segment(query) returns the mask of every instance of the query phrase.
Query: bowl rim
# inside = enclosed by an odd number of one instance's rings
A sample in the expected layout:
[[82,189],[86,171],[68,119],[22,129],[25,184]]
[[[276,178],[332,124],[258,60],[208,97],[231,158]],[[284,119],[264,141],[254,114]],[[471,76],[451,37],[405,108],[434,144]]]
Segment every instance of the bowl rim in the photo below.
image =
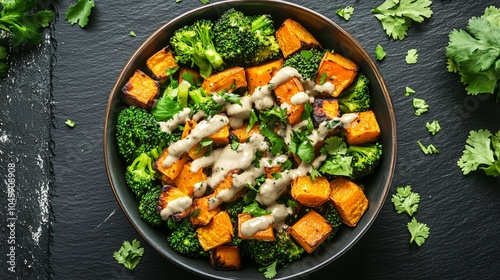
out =
[[[274,278],[275,279],[288,279],[303,276],[311,273],[331,263],[340,257],[359,241],[368,230],[374,222],[379,214],[386,199],[392,182],[394,173],[397,153],[397,140],[396,121],[395,114],[390,94],[382,76],[378,68],[373,60],[362,45],[349,33],[337,24],[322,14],[304,6],[282,0],[226,0],[209,4],[187,11],[165,23],[148,36],[132,54],[127,61],[118,75],[108,98],[104,123],[104,138],[103,145],[105,166],[110,186],[119,205],[125,215],[136,231],[158,254],[167,259],[172,263],[191,273],[199,275],[204,277],[216,279],[224,279],[197,269],[190,266],[174,258],[169,257],[161,251],[151,238],[144,234],[125,208],[124,199],[118,192],[115,186],[109,162],[110,158],[108,151],[108,128],[111,110],[115,94],[120,91],[119,84],[120,78],[126,73],[140,53],[160,34],[171,25],[183,19],[188,18],[197,13],[220,6],[225,6],[237,3],[271,3],[277,5],[287,5],[313,15],[325,21],[336,29],[350,40],[359,50],[362,55],[362,59],[366,61],[374,73],[381,90],[388,109],[388,116],[392,133],[389,140],[392,144],[390,151],[391,156],[389,160],[388,171],[383,188],[382,196],[379,204],[373,206],[376,208],[372,218],[368,221],[361,230],[341,251],[324,261],[316,265],[310,267],[294,275]],[[214,274],[219,271],[214,270]]]

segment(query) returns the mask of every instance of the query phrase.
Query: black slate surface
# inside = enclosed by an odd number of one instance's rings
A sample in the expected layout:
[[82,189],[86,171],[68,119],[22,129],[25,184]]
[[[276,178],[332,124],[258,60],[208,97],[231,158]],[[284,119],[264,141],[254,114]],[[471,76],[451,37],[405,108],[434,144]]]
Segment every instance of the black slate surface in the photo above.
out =
[[[63,1],[57,5],[60,15],[53,28],[54,49],[43,51],[35,58],[18,57],[19,61],[38,60],[37,64],[15,67],[16,78],[0,83],[2,107],[0,139],[6,135],[20,135],[11,142],[1,141],[1,173],[4,182],[8,161],[18,160],[17,170],[19,199],[27,202],[16,235],[20,241],[27,240],[29,245],[18,244],[18,279],[193,279],[198,278],[164,259],[143,241],[124,216],[112,193],[105,171],[102,147],[104,116],[108,95],[118,74],[129,57],[146,37],[169,20],[202,4],[195,0],[173,1],[146,0],[142,1],[97,1],[88,26],[84,29],[68,24],[63,17],[70,3]],[[484,128],[500,131],[499,105],[492,96],[467,96],[458,76],[447,72],[444,51],[451,29],[465,27],[470,17],[481,15],[487,6],[498,3],[494,1],[477,1],[473,2],[441,0],[434,1],[432,18],[411,27],[404,41],[395,41],[387,37],[380,24],[370,11],[383,1],[324,1],[297,0],[291,1],[317,11],[333,20],[350,33],[373,55],[376,44],[382,44],[388,55],[384,60],[377,63],[390,91],[396,113],[398,134],[398,155],[395,174],[390,194],[398,187],[410,184],[422,197],[416,218],[431,227],[431,235],[421,249],[410,243],[406,225],[408,218],[395,212],[388,198],[375,223],[360,241],[338,260],[306,278],[377,279],[497,279],[500,275],[500,242],[497,236],[500,231],[500,178],[487,177],[480,171],[464,177],[456,165],[469,131]],[[141,240],[146,250],[141,263],[132,274],[111,257],[124,240],[135,239]],[[403,96],[407,85],[430,104],[429,112],[419,117],[415,116],[410,97]],[[6,273],[6,229],[3,221],[0,265],[2,278]],[[335,15],[335,10],[348,5],[355,6],[355,14],[347,22]],[[433,143],[441,152],[436,155],[424,155],[417,144],[417,139],[426,144]],[[433,137],[428,134],[424,122],[438,119],[443,130]],[[419,59],[417,64],[409,65],[404,62],[407,49],[418,48]],[[41,205],[36,197],[43,188],[51,195],[50,205]],[[39,225],[43,228],[38,247],[34,245],[33,233]],[[68,117],[78,123],[72,130],[63,123]],[[50,221],[44,220],[44,209],[53,209]],[[1,205],[5,207],[5,188],[2,188]],[[37,156],[41,152],[43,166],[37,165]],[[18,113],[28,106],[29,116]],[[53,174],[51,178],[48,158],[52,160]],[[27,97],[33,87],[38,94]],[[138,37],[129,37],[129,31],[134,31]],[[46,54],[51,52],[54,58],[52,62]]]

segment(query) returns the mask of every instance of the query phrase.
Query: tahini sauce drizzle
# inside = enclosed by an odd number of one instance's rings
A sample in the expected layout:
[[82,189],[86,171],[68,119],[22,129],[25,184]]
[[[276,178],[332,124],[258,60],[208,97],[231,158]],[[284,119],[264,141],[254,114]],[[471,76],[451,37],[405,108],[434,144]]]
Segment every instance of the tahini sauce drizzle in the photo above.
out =
[[163,220],[167,220],[173,214],[186,211],[192,204],[192,200],[190,197],[187,196],[183,197],[177,198],[169,202],[168,203],[166,207],[160,211],[160,215]]

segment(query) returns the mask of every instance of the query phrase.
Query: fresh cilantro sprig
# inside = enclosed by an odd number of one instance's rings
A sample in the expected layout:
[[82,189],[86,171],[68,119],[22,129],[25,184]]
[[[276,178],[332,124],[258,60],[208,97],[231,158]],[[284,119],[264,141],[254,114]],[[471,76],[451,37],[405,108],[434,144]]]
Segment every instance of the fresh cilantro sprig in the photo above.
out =
[[348,21],[350,19],[354,12],[354,7],[350,6],[347,6],[347,7],[339,9],[336,10],[336,14],[341,17],[345,20]]
[[0,28],[12,35],[10,42],[14,47],[26,42],[35,45],[42,42],[42,35],[41,30],[46,27],[52,22],[54,15],[52,11],[48,10],[44,10],[35,12],[30,12],[36,8],[36,0],[13,1],[9,0],[0,0],[1,9],[0,16]]
[[427,0],[386,0],[383,4],[372,10],[376,17],[381,23],[388,36],[396,40],[397,39],[401,40],[405,38],[407,34],[407,30],[412,26],[413,22],[421,22],[426,18],[430,18],[432,14],[431,5],[433,1]]
[[423,245],[428,237],[429,237],[430,231],[429,227],[426,224],[418,222],[414,216],[411,221],[407,224],[407,227],[411,235],[410,242],[411,243],[415,242],[419,247]]
[[325,143],[321,151],[322,154],[327,154],[328,156],[319,169],[320,172],[332,175],[343,176],[352,176],[352,155],[349,155],[349,151],[345,142],[342,137],[333,136],[325,139]]
[[273,263],[268,266],[259,268],[259,272],[263,272],[265,278],[270,279],[274,278],[277,274],[277,269],[276,271],[277,264],[277,260],[273,262]]
[[461,81],[466,87],[467,95],[475,95],[482,93],[497,94],[497,100],[500,99],[500,90],[498,85],[500,64],[500,46],[499,42],[500,34],[500,8],[491,6],[486,8],[484,14],[480,17],[472,17],[468,23],[467,30],[457,29],[452,30],[449,35],[449,42],[446,48],[446,55],[448,59],[448,71],[457,73],[461,76]]
[[487,176],[500,176],[500,131],[496,132],[496,134],[492,134],[488,129],[481,129],[477,131],[472,130],[469,134],[463,153],[457,163],[464,175],[466,175],[481,168]]
[[123,243],[121,247],[118,251],[114,252],[113,256],[119,264],[123,264],[129,270],[133,271],[138,264],[139,264],[144,253],[144,248],[142,248],[140,242],[135,239],[130,242],[126,240]]
[[90,0],[79,0],[74,4],[69,7],[67,12],[66,14],[66,18],[69,23],[73,25],[77,23],[78,23],[81,28],[85,27],[88,23],[90,14],[91,14],[92,9],[94,6],[94,1]]
[[408,185],[403,187],[399,187],[396,189],[396,193],[392,195],[391,201],[394,205],[394,207],[398,214],[405,213],[412,217],[415,212],[417,212],[420,200],[420,194],[413,192],[411,187],[412,186]]
[[259,204],[255,201],[245,206],[242,212],[243,213],[248,213],[253,216],[256,217],[262,216],[264,215],[271,214],[271,211],[270,211],[260,208]]

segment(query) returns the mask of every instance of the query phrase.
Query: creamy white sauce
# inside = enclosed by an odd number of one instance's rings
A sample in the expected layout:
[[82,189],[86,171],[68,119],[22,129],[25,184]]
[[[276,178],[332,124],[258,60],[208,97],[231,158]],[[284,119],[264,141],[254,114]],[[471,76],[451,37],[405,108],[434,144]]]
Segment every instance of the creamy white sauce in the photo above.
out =
[[271,79],[269,83],[265,86],[257,87],[251,96],[257,110],[261,111],[267,109],[272,108],[275,104],[273,95],[272,94],[272,90],[281,84],[287,81],[291,78],[296,77],[300,79],[302,78],[296,69],[289,67],[284,67],[279,70],[276,73]]
[[303,92],[298,92],[291,97],[291,101],[292,105],[299,105],[307,103],[309,103],[310,99],[310,97],[307,93]]
[[252,97],[250,96],[242,96],[240,100],[241,105],[236,103],[228,103],[225,107],[225,109],[228,115],[234,117],[242,119],[249,119],[252,108]]
[[255,217],[248,220],[242,223],[241,226],[240,233],[244,236],[250,236],[258,232],[258,231],[267,229],[271,224],[273,224],[274,219],[273,216],[269,215],[262,215],[264,216]]
[[186,196],[185,197],[181,197],[173,200],[169,202],[168,203],[165,208],[160,211],[161,219],[166,220],[172,215],[176,213],[178,213],[186,211],[192,204],[192,200],[190,197]]
[[161,131],[168,133],[172,133],[178,126],[178,125],[185,124],[190,118],[190,112],[191,112],[190,108],[184,108],[183,110],[177,113],[169,120],[164,122],[162,121],[158,122],[160,126]]
[[188,136],[176,142],[169,146],[168,151],[168,155],[163,162],[163,167],[168,168],[179,159],[182,154],[188,151],[204,138],[213,134],[217,132],[223,128],[229,121],[227,117],[222,115],[216,115],[208,120],[204,120],[200,122],[193,128]]
[[190,118],[194,121],[197,122],[201,119],[206,118],[206,113],[202,110],[201,110],[197,112]]
[[340,119],[342,123],[344,129],[345,128],[349,128],[349,127],[354,120],[358,117],[358,113],[345,113],[347,114],[343,114]]
[[286,206],[286,205],[275,202],[267,207],[266,210],[271,212],[272,217],[273,216],[274,220],[273,224],[273,228],[279,232],[288,227],[289,226],[285,224],[285,220],[287,216],[293,213],[293,210],[289,207]]

